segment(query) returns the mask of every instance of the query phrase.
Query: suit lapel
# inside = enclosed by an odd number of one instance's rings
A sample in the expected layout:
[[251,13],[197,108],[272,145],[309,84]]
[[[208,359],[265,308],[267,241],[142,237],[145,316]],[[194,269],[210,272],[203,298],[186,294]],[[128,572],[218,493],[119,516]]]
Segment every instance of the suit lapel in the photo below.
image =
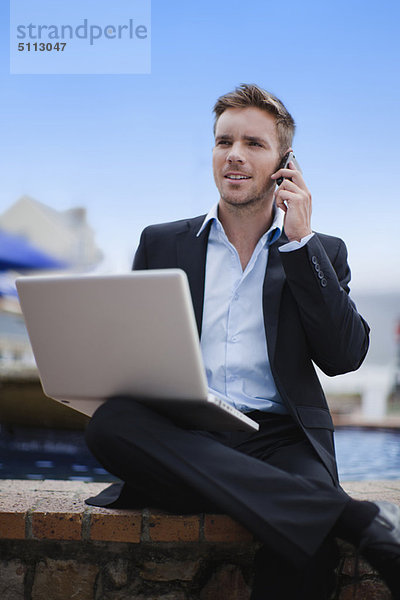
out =
[[271,365],[274,359],[278,327],[280,302],[283,285],[285,281],[285,275],[278,248],[283,244],[287,242],[286,236],[282,234],[281,238],[275,243],[270,246],[269,250],[267,267],[263,285],[263,302],[264,324],[267,342],[269,358]]
[[185,271],[187,275],[191,292],[194,310],[199,336],[201,332],[204,296],[205,273],[207,245],[211,221],[198,238],[197,233],[205,217],[200,217],[188,222],[187,230],[177,235],[177,266]]

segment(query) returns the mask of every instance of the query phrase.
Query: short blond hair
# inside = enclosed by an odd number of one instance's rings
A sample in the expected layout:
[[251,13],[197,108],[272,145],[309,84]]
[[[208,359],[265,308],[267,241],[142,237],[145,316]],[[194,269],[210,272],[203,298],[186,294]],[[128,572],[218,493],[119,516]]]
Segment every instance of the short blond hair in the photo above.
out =
[[293,118],[279,99],[269,92],[261,88],[255,84],[242,84],[233,91],[223,95],[218,98],[214,106],[213,111],[215,115],[214,126],[214,135],[217,122],[222,113],[229,108],[242,108],[255,107],[265,111],[275,116],[277,137],[282,155],[292,144],[293,137],[295,132],[295,123]]

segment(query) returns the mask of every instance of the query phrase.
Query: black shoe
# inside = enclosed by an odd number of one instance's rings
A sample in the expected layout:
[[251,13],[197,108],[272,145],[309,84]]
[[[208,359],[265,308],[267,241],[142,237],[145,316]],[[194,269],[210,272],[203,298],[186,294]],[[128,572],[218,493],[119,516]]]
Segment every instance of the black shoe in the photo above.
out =
[[394,600],[400,600],[400,509],[397,505],[387,502],[374,502],[379,509],[379,512],[372,522],[364,532],[359,548],[359,551],[379,573],[391,591]]

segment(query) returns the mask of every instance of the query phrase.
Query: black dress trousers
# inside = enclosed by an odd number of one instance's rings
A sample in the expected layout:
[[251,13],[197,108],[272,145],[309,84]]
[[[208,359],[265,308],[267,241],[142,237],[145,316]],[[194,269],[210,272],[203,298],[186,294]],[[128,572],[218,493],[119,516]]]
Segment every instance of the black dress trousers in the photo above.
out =
[[115,488],[88,500],[89,504],[123,506],[137,508],[149,506],[180,513],[211,512],[224,512],[240,522],[277,555],[300,568],[313,557],[326,539],[349,499],[345,491],[335,487],[329,474],[309,443],[290,417],[257,412],[252,414],[260,423],[260,431],[255,433],[239,432],[205,432],[182,429],[168,418],[128,397],[117,397],[109,400],[96,411],[87,427],[86,440],[91,451],[105,468],[125,482],[124,491]]

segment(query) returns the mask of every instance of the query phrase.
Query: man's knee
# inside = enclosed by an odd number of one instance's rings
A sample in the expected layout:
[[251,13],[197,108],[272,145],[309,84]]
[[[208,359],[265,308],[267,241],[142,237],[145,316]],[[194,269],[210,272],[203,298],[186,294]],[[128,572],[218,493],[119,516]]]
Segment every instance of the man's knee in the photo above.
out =
[[91,451],[96,454],[96,450],[110,443],[118,430],[117,424],[122,417],[124,411],[118,410],[118,399],[113,398],[105,401],[93,414],[86,428],[85,435],[86,444]]
[[104,444],[107,437],[110,433],[110,429],[109,424],[107,420],[104,415],[104,411],[99,412],[99,408],[93,415],[86,427],[85,434],[85,440],[88,447],[95,455],[97,450],[103,444]]
[[108,399],[95,411],[86,428],[85,436],[86,444],[95,455],[97,450],[105,451],[105,446],[112,448],[117,441],[118,436],[123,432],[129,431],[130,436],[134,435],[136,425],[140,423],[144,424],[143,413],[147,409],[131,397],[125,396],[117,396]]

